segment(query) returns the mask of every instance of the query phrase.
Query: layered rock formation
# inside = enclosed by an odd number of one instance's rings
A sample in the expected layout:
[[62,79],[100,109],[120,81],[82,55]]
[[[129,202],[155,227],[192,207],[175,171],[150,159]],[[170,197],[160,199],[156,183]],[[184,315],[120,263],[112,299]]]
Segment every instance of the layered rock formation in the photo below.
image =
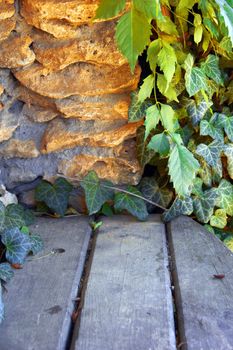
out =
[[105,21],[93,19],[100,0],[23,0],[19,2],[11,0],[0,0],[0,170],[0,180],[11,188],[19,183],[31,181],[40,176],[51,180],[59,173],[67,176],[81,178],[94,169],[101,178],[112,180],[116,184],[137,184],[141,175],[141,170],[136,156],[135,137],[137,129],[142,123],[128,123],[128,111],[130,103],[130,92],[136,89],[140,76],[139,66],[132,75],[128,64],[115,45],[114,38],[116,19]]

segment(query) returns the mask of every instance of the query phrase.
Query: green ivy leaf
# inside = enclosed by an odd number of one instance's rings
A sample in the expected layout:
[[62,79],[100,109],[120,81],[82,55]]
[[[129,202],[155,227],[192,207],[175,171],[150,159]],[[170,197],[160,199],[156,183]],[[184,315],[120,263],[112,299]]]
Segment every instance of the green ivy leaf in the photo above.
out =
[[49,182],[45,181],[41,181],[41,183],[37,186],[35,194],[36,198],[36,200],[43,202],[45,202],[48,207],[61,216],[64,216],[67,209],[69,196],[71,192],[73,187],[69,182],[62,178],[57,178],[54,184],[50,184]]
[[200,135],[206,136],[208,135],[214,139],[222,142],[224,141],[224,135],[222,129],[220,128],[210,121],[204,120],[202,120],[200,124]]
[[174,185],[176,191],[179,196],[185,196],[190,193],[192,183],[194,179],[199,168],[199,163],[194,157],[192,153],[184,146],[180,144],[175,144],[170,156],[168,164],[169,168],[169,174]]
[[138,101],[141,102],[145,101],[145,100],[151,96],[154,86],[154,79],[155,79],[153,74],[148,75],[143,81],[143,83],[140,88],[138,95]]
[[218,228],[223,229],[227,224],[227,218],[226,211],[223,209],[217,209],[214,214],[210,219],[210,225]]
[[220,127],[224,128],[226,134],[228,138],[232,143],[233,141],[233,116],[230,117],[223,114],[217,114],[217,120],[216,125]]
[[161,39],[157,39],[153,41],[152,41],[149,46],[147,52],[147,60],[149,61],[150,67],[152,72],[155,72],[157,63],[157,57],[161,49]]
[[86,175],[81,183],[81,185],[85,192],[85,195],[87,207],[90,215],[98,212],[106,201],[113,199],[114,193],[113,189],[104,187],[105,186],[106,186],[110,187],[114,185],[110,182],[108,181],[100,181],[100,180],[97,175],[93,170]]
[[159,53],[157,58],[157,62],[163,72],[167,82],[167,89],[169,85],[174,75],[176,67],[177,61],[177,59],[174,48],[171,45],[164,41],[162,41],[162,48]]
[[151,102],[149,101],[140,102],[139,99],[139,95],[137,92],[133,92],[132,94],[131,92],[131,103],[128,114],[128,118],[129,122],[134,122],[139,121],[145,118],[147,109],[151,106]]
[[14,273],[14,272],[10,264],[8,263],[1,263],[0,266],[0,282],[1,284],[1,280],[5,282],[7,282],[13,277]]
[[166,78],[165,79],[164,75],[157,73],[157,86],[162,95],[163,95],[170,101],[174,101],[178,102],[176,86],[174,88],[170,83],[168,86]]
[[192,198],[188,196],[185,196],[184,199],[179,199],[181,198],[177,197],[176,198],[169,210],[164,213],[162,217],[162,218],[164,222],[168,222],[177,217],[181,215],[191,215],[193,211],[193,205]]
[[194,61],[194,60],[191,54],[189,54],[186,59],[184,65],[185,71],[186,69],[185,78],[185,83],[186,89],[190,97],[194,95],[201,90],[207,90],[207,81],[205,73],[199,68],[197,67],[193,67]]
[[96,12],[96,14],[95,18],[103,19],[107,19],[116,17],[118,14],[124,10],[126,2],[126,0],[117,0],[119,1],[113,0],[101,0],[98,8]]
[[175,113],[172,107],[166,104],[161,104],[160,117],[162,124],[163,125],[165,130],[167,130],[172,133],[176,130],[179,126]]
[[[168,207],[173,197],[173,191],[172,191],[165,187],[166,188],[161,188],[156,178],[154,177],[144,177],[140,183],[140,190],[145,198],[159,204],[160,205],[166,208]],[[149,211],[152,211],[154,207],[152,204],[146,203],[147,207]]]
[[145,127],[145,140],[146,140],[152,130],[156,128],[157,124],[159,123],[160,113],[160,112],[156,105],[154,105],[150,107],[146,110],[146,118],[144,123]]
[[30,235],[31,249],[30,249],[31,251],[34,255],[41,251],[42,250],[44,245],[43,242],[42,238],[38,235]]
[[187,112],[190,118],[193,125],[194,126],[198,125],[199,123],[203,118],[211,106],[212,104],[212,102],[207,102],[204,100],[200,101],[198,104],[193,100],[191,99],[190,98],[186,104]]
[[170,149],[170,146],[169,141],[165,133],[159,133],[161,134],[157,134],[152,137],[148,145],[148,148],[155,151],[159,153],[161,157],[167,157],[169,153]]
[[141,12],[149,19],[157,19],[155,18],[163,19],[163,16],[161,12],[160,1],[158,0],[153,1],[149,0],[133,0],[133,3],[136,9]]
[[211,166],[221,177],[222,175],[222,166],[220,157],[223,150],[224,146],[222,142],[217,140],[214,140],[213,142],[208,145],[201,143],[203,144],[198,145],[196,152],[198,155],[202,156],[209,166]]
[[227,167],[228,173],[232,180],[233,178],[233,144],[228,144],[224,145],[224,153],[227,158]]
[[[143,221],[148,217],[148,213],[147,210],[146,205],[143,199],[138,198],[126,193],[117,192],[115,196],[114,203],[114,208],[121,211],[126,210],[134,216]],[[127,186],[127,191],[133,194],[139,195],[142,196],[141,192],[136,189],[136,188],[132,186]]]
[[211,53],[201,65],[201,68],[205,74],[206,75],[210,78],[214,80],[217,84],[222,85],[224,83],[221,71],[219,67],[219,57],[214,55],[211,55]]
[[233,45],[233,24],[232,26],[233,20],[233,5],[232,0],[215,0],[215,1],[219,7],[220,15],[221,16],[228,31],[228,34],[231,40],[231,41]]
[[150,162],[150,161],[153,157],[155,155],[155,151],[150,149],[148,149],[148,141],[145,141],[145,128],[142,126],[138,128],[137,133],[137,157],[140,164],[142,168],[144,168],[146,164]]
[[222,179],[217,190],[218,194],[217,203],[216,201],[216,206],[222,209],[226,209],[225,210],[228,215],[233,216],[233,186],[231,183],[224,179]]
[[29,236],[24,234],[17,228],[12,228],[7,230],[6,230],[2,233],[1,238],[2,243],[5,245],[6,249],[6,259],[12,264],[22,264],[24,261],[31,248],[31,243],[30,238]]
[[133,72],[139,55],[141,54],[150,41],[151,30],[151,26],[146,16],[139,12],[133,7],[130,11],[123,15],[120,19],[117,25],[116,32],[116,38],[118,46],[120,50],[127,59],[130,65],[131,71]]
[[25,213],[24,214],[24,209],[21,205],[17,204],[10,204],[5,208],[5,212],[4,229],[7,229],[16,227],[21,228],[19,227],[25,226],[25,221],[24,217]]
[[218,195],[217,191],[215,189],[212,189],[204,191],[201,197],[195,197],[193,200],[194,213],[199,221],[203,223],[207,223],[210,219],[210,218],[213,214],[214,208]]

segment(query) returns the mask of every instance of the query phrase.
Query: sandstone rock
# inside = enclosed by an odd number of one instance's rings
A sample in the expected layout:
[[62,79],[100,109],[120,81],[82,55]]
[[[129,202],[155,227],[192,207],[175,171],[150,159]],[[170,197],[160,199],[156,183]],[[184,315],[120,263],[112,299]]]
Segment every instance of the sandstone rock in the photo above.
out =
[[13,114],[11,114],[5,109],[3,109],[0,113],[0,142],[2,142],[7,140],[11,138],[14,132],[18,126],[19,125],[18,116]]
[[15,12],[14,1],[15,0],[0,0],[0,20],[8,19],[9,18],[13,16]]
[[23,113],[32,121],[36,123],[40,123],[47,122],[55,118],[58,114],[59,113],[52,110],[41,107],[37,105],[24,105],[23,109]]
[[48,109],[53,111],[57,111],[56,105],[55,104],[55,100],[44,96],[42,96],[21,85],[17,88],[16,92],[17,98],[25,103],[30,106],[33,105],[37,106],[37,105],[44,108],[48,108]]
[[34,53],[29,47],[32,43],[32,39],[28,36],[10,35],[8,39],[0,43],[0,67],[9,68],[15,68],[23,66],[28,65],[34,62],[35,58],[35,54]]
[[[139,181],[141,176],[142,170],[136,157],[135,150],[135,143],[131,141],[127,144],[121,146],[120,149],[116,150],[116,153],[124,153],[123,149],[124,147],[126,152],[123,156],[113,157],[108,157],[94,156],[82,154],[76,156],[70,160],[64,160],[60,162],[59,166],[58,171],[68,177],[80,179],[84,177],[89,171],[93,170],[97,173],[98,177],[102,179],[111,180],[115,184],[125,184],[129,183],[137,185]],[[133,149],[131,146],[133,143]]]
[[[76,37],[76,27],[88,23],[92,22],[99,4],[99,0],[87,0],[83,1],[75,0],[64,0],[60,1],[54,0],[21,0],[21,13],[28,23],[38,28],[48,32],[59,38]],[[130,1],[127,1],[127,5],[126,10],[130,5]],[[102,20],[93,20],[96,21],[104,21]]]
[[0,84],[0,95],[2,95],[4,91],[4,87]]
[[84,25],[77,29],[77,39],[67,40],[58,40],[48,34],[38,31],[33,35],[33,48],[35,52],[37,60],[44,66],[52,70],[60,70],[73,63],[80,62],[85,62],[96,63],[100,65],[104,64],[118,66],[125,64],[127,62],[123,55],[119,51],[114,40],[116,21],[110,21],[112,22],[97,23],[91,26]]
[[12,139],[10,140],[4,144],[0,145],[0,155],[7,158],[12,158],[16,157],[23,158],[35,158],[39,156],[39,152],[36,147],[35,142],[32,140],[24,140],[26,141],[16,139]]
[[104,127],[100,125],[98,131],[98,124],[85,122],[80,122],[78,123],[73,120],[69,124],[60,119],[56,119],[51,121],[43,137],[41,150],[43,154],[63,150],[77,146],[102,147],[114,147],[121,144],[125,140],[135,137],[137,129],[143,122],[115,125],[115,126],[108,121],[108,127]]
[[99,67],[91,64],[83,63],[76,63],[67,67],[61,71],[55,72],[51,72],[40,64],[35,63],[30,66],[14,72],[15,77],[24,85],[28,88],[44,96],[47,96],[53,98],[62,98],[74,95],[80,95],[91,96],[114,93],[119,93],[128,92],[136,89],[137,87],[141,72],[138,65],[133,76],[131,73],[128,64],[120,67],[114,68],[110,66],[105,66]]
[[0,42],[6,39],[7,39],[10,34],[14,29],[16,25],[16,21],[15,18],[10,18],[0,21]]
[[72,96],[64,99],[58,100],[55,102],[58,110],[63,114],[65,118],[76,117],[85,120],[111,120],[128,119],[128,113],[130,102],[130,98],[129,94],[123,94],[121,95],[106,95],[90,97],[91,96]]

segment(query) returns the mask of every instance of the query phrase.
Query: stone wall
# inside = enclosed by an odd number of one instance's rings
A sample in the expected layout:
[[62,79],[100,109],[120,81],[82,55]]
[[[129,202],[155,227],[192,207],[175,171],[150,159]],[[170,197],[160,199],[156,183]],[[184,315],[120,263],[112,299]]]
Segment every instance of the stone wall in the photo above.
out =
[[93,168],[101,178],[107,178],[118,184],[128,183],[137,184],[141,175],[141,170],[136,158],[135,139],[136,131],[140,123],[127,123],[130,100],[130,92],[136,89],[140,76],[140,68],[136,67],[135,74],[131,75],[129,66],[114,44],[114,34],[117,18],[109,21],[97,21],[93,19],[99,0],[21,0],[19,3],[13,0],[0,0],[0,149],[0,180],[10,188],[22,182],[30,182],[40,176],[50,180],[58,173],[73,177],[82,177]]

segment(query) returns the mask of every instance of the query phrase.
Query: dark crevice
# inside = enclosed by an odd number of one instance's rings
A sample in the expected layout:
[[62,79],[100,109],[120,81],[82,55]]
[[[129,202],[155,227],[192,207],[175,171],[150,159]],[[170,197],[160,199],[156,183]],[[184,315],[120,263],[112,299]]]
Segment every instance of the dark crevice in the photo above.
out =
[[176,337],[177,346],[177,350],[187,350],[187,343],[185,333],[183,312],[181,298],[181,294],[179,285],[178,272],[177,274],[175,255],[172,237],[170,224],[165,225],[166,236],[168,251],[169,261],[169,265],[171,284],[172,288],[171,289],[173,298],[174,312],[174,318]]
[[97,235],[97,231],[93,231],[92,234],[89,244],[86,256],[85,264],[80,282],[79,289],[77,295],[77,300],[76,300],[73,313],[71,317],[72,319],[72,323],[69,334],[66,346],[66,350],[71,350],[75,348],[75,343],[78,337],[80,323],[82,310],[84,305],[85,295],[88,281],[92,263],[96,244]]

